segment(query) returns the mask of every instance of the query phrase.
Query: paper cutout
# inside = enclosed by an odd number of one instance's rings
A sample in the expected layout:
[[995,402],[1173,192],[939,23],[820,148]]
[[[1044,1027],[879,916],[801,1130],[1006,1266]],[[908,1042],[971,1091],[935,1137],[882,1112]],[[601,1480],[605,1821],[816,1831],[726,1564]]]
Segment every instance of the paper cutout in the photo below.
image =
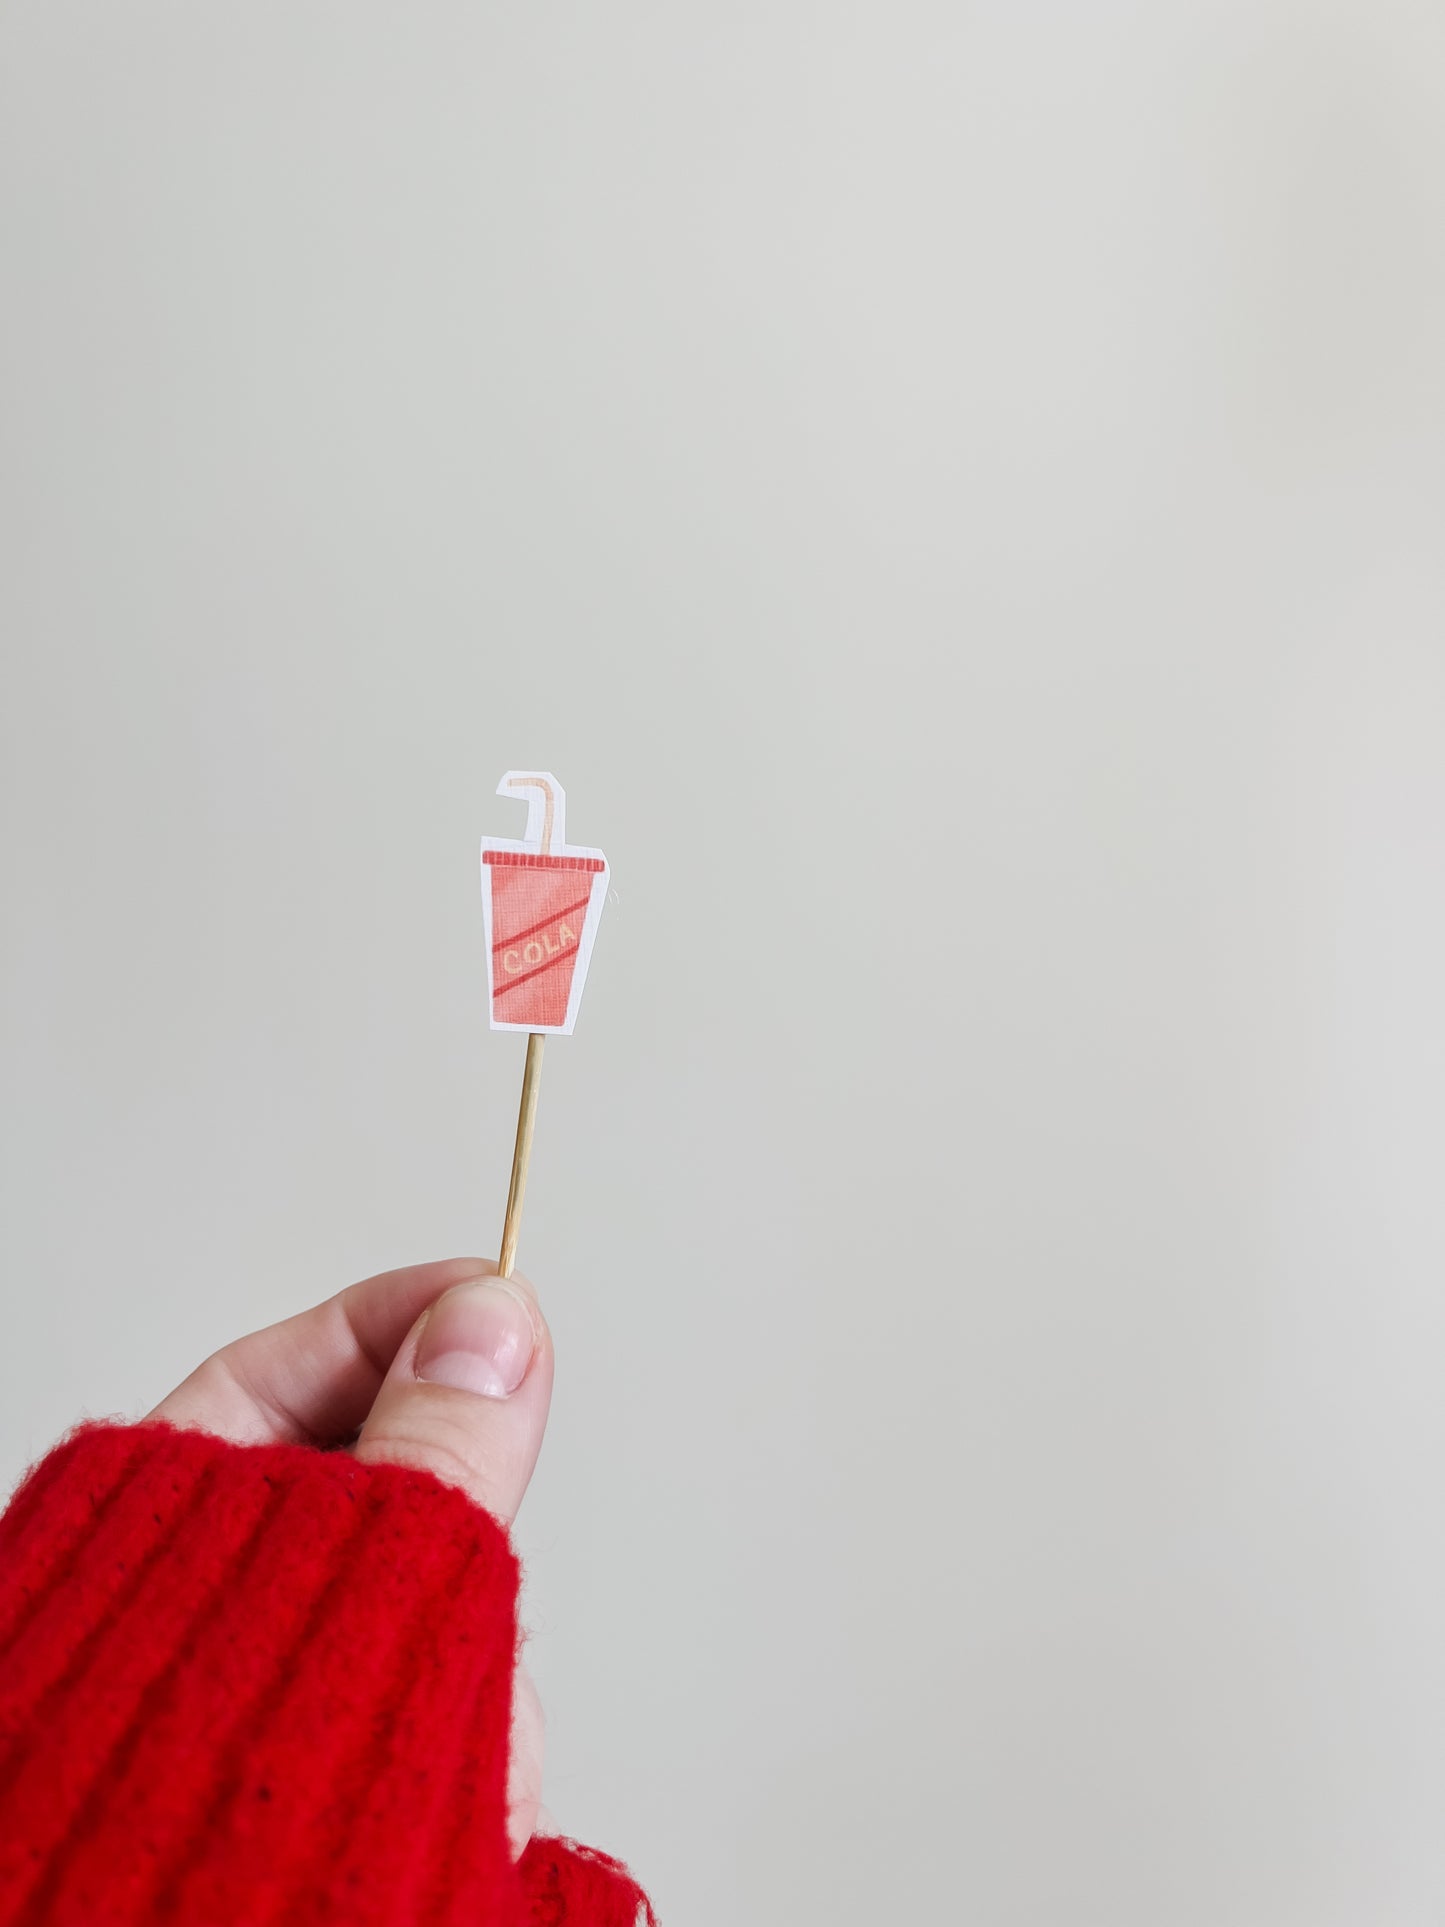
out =
[[551,773],[510,771],[499,783],[497,794],[528,798],[527,831],[521,840],[482,838],[481,883],[487,943],[490,1026],[495,1030],[570,1034],[574,1026],[610,875],[603,852],[565,844],[565,792]]

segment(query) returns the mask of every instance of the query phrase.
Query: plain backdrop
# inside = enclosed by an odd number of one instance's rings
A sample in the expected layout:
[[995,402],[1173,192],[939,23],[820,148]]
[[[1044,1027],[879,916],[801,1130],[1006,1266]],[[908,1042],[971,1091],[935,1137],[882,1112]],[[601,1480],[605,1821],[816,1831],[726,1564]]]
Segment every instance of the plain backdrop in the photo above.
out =
[[734,1],[733,5],[6,0],[0,11],[0,467],[3,471],[4,1323],[0,1469],[7,1483],[81,1413],[142,1413],[213,1347],[379,1268],[497,1247],[523,1042],[487,1031],[477,839],[521,833],[522,808],[492,794],[506,768],[551,767],[568,787],[571,839],[607,850],[615,880],[576,1036],[549,1049],[521,1261],[544,1295],[560,1355],[549,1442],[518,1528],[558,1821],[634,1864],[671,1927],[943,1922],[995,1927],[1436,1927],[1445,1914],[1445,1034],[1445,21],[1435,0]]

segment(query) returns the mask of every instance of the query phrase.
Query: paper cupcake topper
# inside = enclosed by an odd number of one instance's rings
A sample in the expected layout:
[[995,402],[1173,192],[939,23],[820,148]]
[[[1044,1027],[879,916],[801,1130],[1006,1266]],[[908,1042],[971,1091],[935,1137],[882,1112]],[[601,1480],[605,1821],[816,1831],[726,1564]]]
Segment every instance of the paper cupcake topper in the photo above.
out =
[[512,1276],[534,1131],[543,1050],[548,1033],[570,1034],[574,1026],[608,883],[607,861],[599,850],[568,845],[565,840],[565,793],[551,773],[510,771],[498,786],[498,795],[525,797],[528,803],[527,831],[520,840],[483,838],[481,849],[481,885],[486,934],[490,1023],[493,1029],[528,1033],[517,1130],[498,1269],[502,1278]]
[[490,1021],[493,1029],[568,1034],[573,1030],[608,886],[609,868],[601,851],[565,843],[565,792],[551,773],[511,771],[502,778],[497,794],[527,799],[527,830],[520,840],[484,837],[481,848],[481,878],[487,942]]

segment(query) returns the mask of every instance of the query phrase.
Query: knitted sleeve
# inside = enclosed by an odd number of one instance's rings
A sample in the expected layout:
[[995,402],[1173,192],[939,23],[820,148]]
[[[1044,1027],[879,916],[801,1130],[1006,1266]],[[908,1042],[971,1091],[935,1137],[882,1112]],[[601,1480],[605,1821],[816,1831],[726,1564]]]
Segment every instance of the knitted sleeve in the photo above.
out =
[[505,1802],[520,1567],[503,1526],[432,1474],[297,1446],[238,1446],[202,1433],[149,1423],[83,1425],[31,1471],[0,1520],[0,1927],[262,1927],[629,1927],[651,1908],[619,1862],[570,1842],[536,1839],[515,1868],[506,1849]]

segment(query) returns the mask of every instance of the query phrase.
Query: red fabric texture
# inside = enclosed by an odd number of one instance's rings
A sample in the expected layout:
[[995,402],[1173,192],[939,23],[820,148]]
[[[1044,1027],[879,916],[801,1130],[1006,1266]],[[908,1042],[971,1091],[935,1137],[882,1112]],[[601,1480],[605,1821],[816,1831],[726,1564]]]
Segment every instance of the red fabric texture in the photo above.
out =
[[514,1868],[504,1834],[519,1565],[504,1527],[461,1493],[427,1473],[300,1446],[243,1446],[159,1424],[82,1426],[29,1473],[0,1521],[0,1927],[262,1927],[629,1927],[652,1911],[621,1863],[571,1842],[536,1839]]
[[645,1920],[647,1927],[659,1927],[650,1903],[620,1861],[572,1841],[534,1835],[518,1865],[531,1910],[527,1917],[530,1927],[632,1927]]

